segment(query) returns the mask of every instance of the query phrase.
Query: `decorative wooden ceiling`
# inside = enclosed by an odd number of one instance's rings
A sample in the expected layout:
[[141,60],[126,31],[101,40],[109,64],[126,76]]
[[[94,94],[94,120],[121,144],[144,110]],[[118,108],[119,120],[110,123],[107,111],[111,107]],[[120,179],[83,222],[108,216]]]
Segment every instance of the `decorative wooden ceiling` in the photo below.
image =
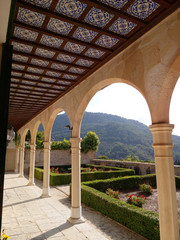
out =
[[167,16],[178,8],[180,0],[93,0],[89,1],[85,0],[18,0],[16,4],[15,14],[10,42],[13,46],[13,60],[12,64],[10,96],[9,119],[9,123],[17,130],[48,106],[61,97],[86,78],[111,58],[124,49]]

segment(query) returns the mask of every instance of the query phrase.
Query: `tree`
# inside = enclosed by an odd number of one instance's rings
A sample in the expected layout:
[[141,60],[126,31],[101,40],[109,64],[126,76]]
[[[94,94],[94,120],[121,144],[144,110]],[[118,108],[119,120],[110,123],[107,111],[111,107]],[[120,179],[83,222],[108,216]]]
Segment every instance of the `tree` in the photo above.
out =
[[91,131],[87,133],[87,134],[81,142],[81,151],[85,153],[86,153],[91,150],[95,151],[96,153],[98,149],[98,145],[100,144],[99,138],[96,134],[96,133]]
[[40,148],[38,149],[43,148],[44,148],[44,143],[43,145],[44,139],[44,132],[40,131],[38,131],[36,137],[36,148]]

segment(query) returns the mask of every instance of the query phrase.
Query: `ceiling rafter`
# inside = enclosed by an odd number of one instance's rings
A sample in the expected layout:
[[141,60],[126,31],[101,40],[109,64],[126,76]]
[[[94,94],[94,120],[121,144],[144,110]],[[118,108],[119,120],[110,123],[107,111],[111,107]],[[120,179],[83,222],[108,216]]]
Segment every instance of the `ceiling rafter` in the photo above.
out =
[[[32,92],[44,93],[44,91],[40,90],[38,90],[41,89],[48,89],[48,90],[50,89],[48,88],[44,88],[40,86],[36,85],[35,87],[34,85],[34,89],[26,89],[20,86],[22,86],[22,83],[18,88],[18,90],[22,90],[31,92],[34,91]],[[57,94],[64,91],[65,90],[51,89],[50,90],[52,90],[55,92],[53,93],[57,93]],[[12,86],[11,85],[11,89],[16,89],[16,87]],[[38,88],[39,88],[39,89],[36,89]]]
[[[46,89],[47,90],[51,89],[52,90],[58,90],[57,88],[53,88],[53,83],[52,85],[52,83],[46,83],[46,85],[50,85],[52,87],[45,87],[44,85],[42,86],[38,85],[34,85],[28,84],[21,82],[21,86],[22,86],[32,87],[33,90],[34,87],[39,88]],[[65,91],[65,89],[59,89],[60,92],[61,91]],[[37,82],[37,84],[43,84],[41,82]],[[65,87],[66,86],[62,86],[58,85],[59,86],[61,87]],[[57,86],[57,84],[55,85],[54,86]],[[27,90],[29,90],[28,88]]]
[[[55,37],[61,40],[68,41],[72,42],[73,43],[82,45],[89,48],[94,48],[101,51],[105,51],[109,52],[112,51],[108,49],[95,44],[85,42],[81,40],[74,38],[72,38],[68,36],[63,35],[59,33],[52,32],[46,29],[39,28],[34,26],[33,27],[25,23],[17,22],[19,21],[14,21],[14,26],[15,26],[27,29],[31,31],[35,31],[41,34],[45,34],[52,37]],[[123,43],[122,39],[121,40]]]
[[[49,82],[43,81],[44,80],[38,81],[33,79],[29,79],[20,77],[17,77],[13,76],[11,81],[11,83],[18,84],[17,82],[13,80],[14,79],[25,81],[32,82],[35,84],[30,86],[35,86],[36,83],[50,84],[56,86],[58,86],[67,87],[71,85],[67,84],[53,82]],[[74,83],[70,80],[65,81],[67,82]],[[22,82],[21,82],[22,84],[24,83]],[[55,80],[56,82],[56,79]]]
[[[52,79],[56,80],[60,80],[70,82],[72,83],[77,81],[74,80],[71,80],[63,78],[52,77],[44,74],[41,74],[29,72],[25,72],[20,70],[14,70],[16,69],[12,70],[14,72],[23,74],[27,74],[33,76],[43,77]],[[13,78],[15,76],[12,75],[11,77]],[[26,79],[28,82],[28,78],[26,78]],[[38,84],[38,82],[40,81],[36,80]],[[29,79],[30,82],[32,80],[30,79]]]
[[23,1],[19,0],[18,0],[17,5],[19,7],[25,8],[31,10],[31,11],[35,11],[41,14],[47,15],[53,18],[55,18],[62,21],[70,23],[76,26],[86,28],[90,30],[92,30],[96,32],[101,32],[99,33],[104,34],[114,38],[116,38],[123,41],[124,40],[128,39],[125,37],[112,32],[101,28],[99,28],[93,25],[89,24],[85,22],[79,21],[79,20],[68,17],[59,13],[53,12],[53,13],[50,11],[46,9],[43,9],[39,7],[29,3],[24,3]]
[[[34,99],[34,100],[26,98],[25,100],[31,102],[37,102],[36,100],[38,99],[38,102],[43,102],[46,103],[50,101],[51,100],[40,99],[38,98]],[[18,101],[22,102],[22,99],[25,99],[22,97],[17,97],[13,99],[13,102],[20,102]],[[10,98],[10,100],[11,100],[11,99]]]
[[[47,46],[39,43],[34,42],[33,44],[32,42],[25,40],[21,40],[17,38],[13,37],[11,39],[11,43],[15,41],[16,42],[26,44],[36,48],[41,48],[47,50],[55,51],[58,54],[62,53],[63,54],[70,55],[68,56],[73,56],[77,58],[82,58],[86,60],[90,61],[94,60],[93,61],[97,62],[97,59],[95,58],[91,58],[84,55],[83,56],[80,54],[76,54],[65,50],[61,50],[60,48],[60,50],[56,48]],[[112,53],[112,49],[111,51],[107,50],[106,51],[106,52],[111,53]]]
[[[91,68],[92,67],[87,68],[89,67],[86,67],[78,65],[65,62],[58,60],[52,60],[51,58],[47,58],[40,56],[27,53],[20,52],[15,50],[13,50],[13,53],[19,55],[26,57],[28,57],[29,59],[29,57],[38,59],[39,60],[49,61],[53,63],[61,64],[66,65],[70,67],[76,67],[76,68],[78,67],[86,70],[90,70]],[[51,69],[55,71],[57,70],[53,68],[52,68]],[[18,62],[21,63],[23,62]],[[38,67],[37,64],[36,66]]]
[[[27,93],[23,92],[19,92],[20,94],[24,95],[23,94],[27,96],[27,95],[36,96],[36,94],[34,94],[31,92]],[[53,93],[52,93],[48,92],[48,94],[54,97],[55,97],[59,94]],[[12,94],[13,92],[15,93],[19,93],[15,91],[17,90],[15,90],[15,89],[11,89]],[[25,90],[24,88],[23,90]],[[19,88],[18,87],[18,89],[19,89]],[[43,94],[42,95],[43,97]]]
[[[95,0],[91,0],[89,3],[89,4],[91,7],[95,7],[100,9],[104,11],[110,12],[112,14],[116,17],[120,17],[128,20],[137,24],[141,26],[146,26],[146,23],[145,23],[141,20],[122,11],[112,7],[109,5],[102,3],[104,2],[99,2]],[[81,0],[81,2],[87,3],[87,0]],[[136,0],[132,0],[133,3]]]
[[[66,71],[60,70],[62,71],[54,69],[48,67],[44,67],[33,64],[29,63],[31,64],[23,63],[21,63],[17,61],[14,61],[13,59],[12,63],[15,64],[16,64],[27,67],[37,68],[41,70],[45,70],[44,71],[46,70],[54,72],[61,74],[65,74],[74,75],[78,77],[82,76],[82,74],[74,73]],[[46,75],[48,78],[48,76],[50,77],[52,76]],[[26,73],[29,73],[27,70]],[[13,71],[16,69],[12,69]],[[36,73],[33,74],[36,75]]]

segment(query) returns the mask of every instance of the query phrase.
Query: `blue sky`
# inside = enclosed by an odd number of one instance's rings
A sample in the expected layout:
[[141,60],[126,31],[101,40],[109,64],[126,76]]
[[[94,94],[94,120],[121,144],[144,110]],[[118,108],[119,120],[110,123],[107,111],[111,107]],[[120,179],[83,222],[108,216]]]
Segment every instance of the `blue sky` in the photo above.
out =
[[[120,116],[125,118],[132,119],[136,120],[145,124],[149,126],[151,124],[151,120],[150,115],[147,104],[144,98],[137,90],[130,86],[126,84],[121,83],[117,83],[111,85],[100,91],[94,96],[87,107],[86,111],[91,112],[99,112],[111,114]],[[172,133],[180,136],[180,115],[178,112],[180,101],[180,81],[178,81],[173,94],[171,102],[170,113],[170,123],[175,124],[175,127]]]

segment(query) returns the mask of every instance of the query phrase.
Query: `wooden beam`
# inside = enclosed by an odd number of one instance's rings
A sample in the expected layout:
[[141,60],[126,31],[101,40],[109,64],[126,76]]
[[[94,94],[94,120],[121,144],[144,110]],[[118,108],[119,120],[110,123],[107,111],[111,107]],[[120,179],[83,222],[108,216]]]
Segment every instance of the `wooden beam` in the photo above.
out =
[[76,19],[74,19],[70,17],[68,17],[59,13],[49,11],[48,9],[44,9],[29,3],[24,3],[24,2],[20,0],[17,2],[17,6],[20,7],[28,9],[32,11],[33,11],[37,12],[41,14],[48,15],[49,17],[57,19],[62,21],[67,22],[74,25],[75,26],[81,27],[103,34],[107,35],[111,37],[116,38],[123,41],[124,40],[126,40],[126,37],[119,35],[116,33],[109,31],[105,29],[99,28],[93,25],[89,24],[85,22],[80,21]]

